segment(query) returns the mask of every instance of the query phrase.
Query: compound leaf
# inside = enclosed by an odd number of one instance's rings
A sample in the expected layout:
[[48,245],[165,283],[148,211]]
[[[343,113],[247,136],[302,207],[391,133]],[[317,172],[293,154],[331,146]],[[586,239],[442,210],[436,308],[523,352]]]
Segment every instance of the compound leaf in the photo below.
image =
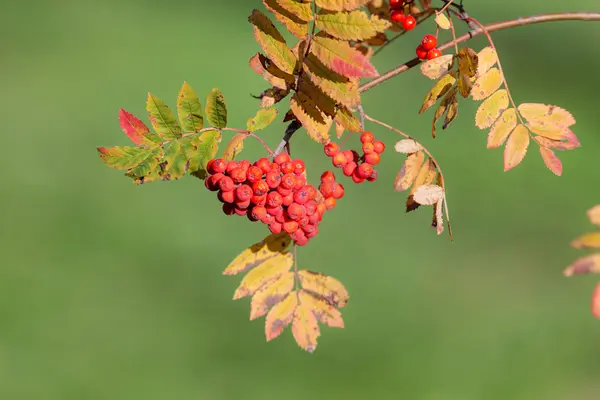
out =
[[496,92],[481,103],[476,113],[475,121],[478,128],[483,129],[489,128],[507,108],[509,103],[507,90],[501,89]]
[[547,168],[557,176],[562,176],[563,167],[562,163],[553,151],[542,146],[540,146],[539,149],[543,160]]
[[502,79],[501,74],[498,68],[491,68],[484,74],[478,78],[475,82],[471,91],[471,95],[474,100],[482,100],[486,98],[499,89],[502,83]]
[[331,304],[339,308],[346,306],[349,298],[348,292],[341,282],[332,277],[323,274],[301,269],[297,274],[303,289],[320,296],[327,300]]
[[227,126],[227,109],[224,97],[220,90],[217,88],[213,88],[208,95],[206,100],[206,104],[205,111],[209,124],[217,128],[223,128]]
[[201,103],[196,93],[187,82],[184,82],[180,90],[177,101],[177,109],[179,120],[184,131],[189,132],[199,132],[204,126],[204,120]]
[[283,332],[284,328],[290,324],[294,316],[294,313],[298,305],[298,299],[297,292],[295,291],[289,293],[282,301],[274,305],[268,313],[265,322],[265,332],[266,340],[269,341],[279,336]]
[[315,23],[317,28],[326,32],[330,35],[338,39],[360,41],[368,39],[377,35],[377,33],[383,32],[392,25],[388,20],[381,19],[373,14],[370,18],[364,11],[359,10],[355,10],[350,12],[338,12],[334,13],[324,12],[319,13],[316,17]]
[[247,273],[236,290],[233,299],[235,300],[244,297],[252,295],[265,284],[269,281],[274,280],[278,278],[285,273],[289,271],[293,264],[293,255],[288,252],[284,253],[279,253],[270,258],[269,258]]
[[505,172],[517,166],[523,160],[530,142],[529,133],[525,125],[519,124],[512,132],[507,140],[504,152],[504,170]]
[[487,144],[487,148],[495,148],[499,147],[504,143],[506,139],[514,129],[517,125],[517,116],[515,108],[509,108],[503,112],[498,120],[494,124],[491,128],[488,137]]
[[125,134],[129,137],[132,142],[139,146],[146,145],[146,146],[155,147],[156,145],[161,143],[160,137],[155,134],[150,132],[149,128],[140,120],[132,114],[121,108],[119,111],[119,119],[120,125]]
[[170,140],[180,138],[182,134],[181,129],[174,114],[168,106],[160,99],[154,96],[150,93],[148,93],[146,108],[149,114],[149,118],[154,129],[163,140]]
[[375,68],[370,62],[367,57],[360,52],[349,45],[348,42],[326,37],[321,32],[314,37],[310,50],[322,63],[334,71],[349,78],[376,77],[379,75]]
[[261,316],[265,315],[270,308],[281,301],[290,293],[294,286],[294,280],[295,274],[292,270],[285,273],[275,280],[266,284],[256,292],[252,298],[250,320],[253,320]]
[[223,275],[235,275],[248,270],[276,255],[283,253],[289,246],[292,240],[286,232],[275,234],[271,234],[261,241],[252,245],[237,256],[228,266],[223,272]]
[[248,119],[246,127],[247,131],[252,132],[264,129],[274,121],[278,113],[277,109],[273,108],[262,108],[264,109],[259,109],[254,117]]
[[293,74],[297,64],[297,60],[290,48],[287,45],[285,40],[268,17],[255,8],[248,20],[253,26],[255,39],[268,57],[271,60],[283,71],[289,74]]

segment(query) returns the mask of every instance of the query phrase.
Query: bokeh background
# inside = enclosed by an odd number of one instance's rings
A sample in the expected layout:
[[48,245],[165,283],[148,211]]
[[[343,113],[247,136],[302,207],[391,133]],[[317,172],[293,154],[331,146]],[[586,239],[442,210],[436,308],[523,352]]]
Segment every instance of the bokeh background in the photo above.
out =
[[[221,276],[221,271],[240,250],[265,236],[265,227],[220,214],[217,200],[194,178],[137,186],[99,161],[95,147],[129,144],[118,125],[117,112],[120,106],[147,120],[144,101],[148,90],[172,105],[184,79],[203,97],[214,87],[221,88],[228,102],[231,126],[242,127],[258,106],[249,94],[259,94],[267,85],[248,68],[248,59],[259,50],[246,19],[258,1],[27,0],[3,3],[0,27],[0,95],[2,130],[0,233],[0,398],[9,400],[128,399],[313,399],[532,400],[600,399],[600,323],[589,315],[589,301],[595,277],[564,278],[560,271],[582,253],[569,248],[569,240],[591,229],[584,212],[600,200],[597,159],[600,149],[598,99],[600,60],[600,22],[565,22],[528,26],[494,34],[511,90],[517,102],[547,102],[572,110],[578,121],[574,128],[584,147],[561,155],[566,170],[560,179],[545,169],[535,146],[518,169],[502,172],[502,150],[486,150],[486,133],[473,127],[475,104],[463,101],[458,120],[434,141],[429,135],[431,112],[419,117],[416,113],[430,82],[414,69],[363,95],[367,112],[423,140],[439,159],[446,174],[455,243],[429,229],[430,209],[404,214],[405,195],[392,192],[392,182],[403,158],[389,150],[376,184],[347,185],[347,196],[323,222],[320,235],[299,254],[299,266],[336,276],[348,287],[352,298],[344,312],[345,330],[323,328],[318,350],[310,356],[297,347],[288,331],[272,343],[264,343],[263,320],[248,322],[249,302],[230,300],[240,278]],[[507,0],[500,2],[465,2],[471,15],[484,23],[542,12],[600,10],[598,1]],[[434,26],[427,23],[385,51],[374,62],[381,73],[414,56],[415,43]],[[301,134],[294,139],[294,153],[306,159],[313,179],[330,165],[317,146]],[[279,141],[284,124],[276,123],[262,135],[273,146]],[[263,154],[254,142],[243,153],[251,159]],[[370,126],[393,147],[395,134]],[[486,44],[482,37],[470,42],[477,50]]]

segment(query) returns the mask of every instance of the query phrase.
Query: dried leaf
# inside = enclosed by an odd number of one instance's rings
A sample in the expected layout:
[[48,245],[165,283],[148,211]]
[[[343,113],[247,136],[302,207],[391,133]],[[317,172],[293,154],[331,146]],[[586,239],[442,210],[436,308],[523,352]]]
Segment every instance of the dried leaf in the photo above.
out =
[[266,340],[269,341],[277,337],[282,333],[284,328],[290,324],[294,316],[294,313],[298,305],[298,299],[297,292],[294,291],[289,293],[282,301],[274,305],[268,313],[265,322],[265,330]]
[[458,61],[458,69],[461,74],[466,75],[470,78],[474,77],[476,75],[478,66],[478,55],[473,49],[466,47],[462,47],[459,51],[457,55]]
[[486,98],[499,89],[502,83],[502,78],[499,69],[495,68],[491,68],[484,74],[477,79],[473,85],[471,93],[473,100],[482,100]]
[[587,215],[591,223],[596,225],[600,225],[600,205],[597,205],[587,211]]
[[163,140],[170,140],[179,138],[182,136],[181,129],[173,113],[165,103],[160,99],[148,93],[146,108],[149,114],[149,118],[154,129]]
[[422,63],[420,67],[422,74],[431,79],[437,79],[448,72],[451,68],[453,64],[454,60],[454,55],[448,54]]
[[444,195],[444,189],[438,185],[432,184],[418,186],[413,195],[413,199],[418,203],[422,205],[433,205],[443,199]]
[[213,88],[206,98],[206,104],[205,111],[209,124],[217,128],[223,128],[227,126],[227,110],[225,100],[223,95],[218,88]]
[[496,64],[498,60],[497,53],[493,47],[489,46],[482,49],[478,54],[478,64],[476,77],[480,77],[484,75],[490,68]]
[[554,105],[550,105],[534,103],[523,103],[518,106],[519,113],[527,120],[531,122],[540,122],[551,123],[568,127],[572,125],[576,122],[571,113],[564,109]]
[[582,235],[576,239],[571,242],[571,246],[577,249],[595,249],[600,248],[600,231],[595,231],[597,232],[592,232]]
[[442,29],[447,30],[451,28],[451,24],[448,18],[442,13],[436,13],[435,21],[438,26]]
[[416,178],[423,164],[425,158],[425,154],[421,151],[415,153],[409,154],[403,165],[401,169],[397,175],[394,184],[394,190],[400,192],[408,189],[412,185]]
[[458,114],[458,102],[455,96],[453,96],[450,103],[449,103],[447,107],[447,111],[446,115],[442,129],[446,129],[449,125],[449,124],[455,120]]
[[252,132],[264,129],[274,121],[278,113],[277,109],[271,108],[265,108],[257,111],[255,117],[248,119],[246,127],[247,131]]
[[435,227],[437,235],[441,235],[442,234],[444,229],[443,218],[443,209],[442,211],[443,204],[445,200],[439,200],[434,206],[434,210],[432,223],[432,227]]
[[236,134],[231,138],[226,147],[223,154],[222,158],[226,161],[230,161],[234,160],[239,153],[243,150],[243,145],[244,139],[248,136],[245,134]]
[[324,12],[320,12],[316,17],[315,23],[317,28],[338,39],[360,41],[368,39],[375,36],[379,33],[384,31],[392,25],[388,20],[381,19],[373,14],[370,18],[364,11],[358,10],[348,12],[338,12],[334,13]]
[[272,234],[268,236],[260,242],[254,244],[238,255],[228,266],[223,272],[223,275],[235,275],[239,273],[244,272],[269,259],[285,251],[291,243],[291,239],[287,233],[283,232],[278,234]]
[[540,146],[540,153],[545,164],[547,168],[557,176],[561,176],[563,169],[562,163],[553,151],[544,147]]
[[436,83],[425,96],[421,109],[419,110],[419,114],[424,112],[436,103],[438,99],[445,95],[456,81],[456,78],[450,74],[446,74],[440,79]]
[[506,143],[504,154],[504,170],[505,172],[515,167],[523,160],[530,142],[529,133],[525,125],[519,124],[510,135]]
[[495,122],[490,131],[488,135],[487,148],[495,148],[499,147],[504,144],[506,139],[514,129],[517,125],[517,116],[515,108],[509,108],[503,112],[499,119]]
[[415,153],[420,151],[424,149],[424,148],[421,144],[416,141],[412,139],[402,139],[395,144],[395,151],[401,153]]
[[416,189],[421,186],[426,185],[432,184],[435,180],[437,172],[436,173],[435,164],[432,160],[428,158],[423,165],[419,171],[416,178],[414,183],[411,188],[409,195],[406,202],[406,213],[417,209],[421,205],[414,200],[413,195]]
[[[291,34],[300,39],[305,38],[308,34],[308,21],[312,18],[312,13],[310,3],[304,3],[294,0],[263,0],[263,3],[268,10],[272,12],[277,20],[284,25]],[[308,19],[302,19],[303,15],[308,11]],[[284,8],[289,5],[289,9]]]
[[293,264],[293,255],[288,252],[286,253],[279,253],[266,260],[247,273],[236,290],[233,299],[235,300],[243,297],[250,296],[268,282],[276,279],[285,273],[289,271]]
[[377,70],[363,54],[349,45],[348,42],[326,37],[321,32],[314,37],[310,50],[321,62],[332,70],[348,78],[375,77],[379,76]]
[[256,40],[270,60],[274,62],[281,70],[289,74],[293,74],[296,68],[297,60],[283,37],[275,27],[268,17],[258,10],[254,9],[248,21],[253,24],[254,34]]
[[479,129],[485,129],[490,127],[507,108],[509,103],[507,90],[501,89],[496,92],[481,103],[477,111],[475,119],[476,125]]
[[200,101],[196,93],[187,82],[184,82],[179,93],[177,100],[177,109],[179,120],[184,131],[189,132],[199,132],[204,126],[204,119]]
[[300,303],[311,309],[318,321],[331,327],[344,328],[344,322],[341,313],[338,309],[323,298],[304,290],[299,290],[299,297]]
[[323,8],[327,10],[336,11],[349,11],[357,9],[362,6],[363,6],[371,0],[315,0],[317,6]]
[[295,310],[292,325],[292,334],[297,344],[303,349],[310,353],[314,352],[317,346],[317,340],[320,335],[320,331],[316,317],[310,308],[310,304],[303,303],[301,298],[299,303]]
[[125,134],[130,138],[132,142],[139,146],[147,145],[146,146],[154,147],[162,142],[159,136],[150,132],[149,128],[140,120],[132,114],[121,108],[119,111],[119,119],[120,125]]
[[468,75],[462,74],[459,75],[458,84],[458,90],[462,97],[467,98],[471,92],[473,88],[473,84],[470,79]]
[[258,290],[256,292],[252,298],[250,320],[253,320],[266,314],[269,309],[270,308],[281,301],[292,291],[294,284],[295,273],[290,271],[285,273],[275,280],[268,283]]
[[594,273],[596,274],[600,273],[600,254],[593,254],[586,256],[582,257],[576,260],[568,267],[563,271],[563,274],[568,277],[575,275]]
[[306,270],[300,270],[297,274],[303,289],[320,296],[327,300],[331,304],[339,308],[346,306],[349,298],[348,292],[341,282],[332,277]]

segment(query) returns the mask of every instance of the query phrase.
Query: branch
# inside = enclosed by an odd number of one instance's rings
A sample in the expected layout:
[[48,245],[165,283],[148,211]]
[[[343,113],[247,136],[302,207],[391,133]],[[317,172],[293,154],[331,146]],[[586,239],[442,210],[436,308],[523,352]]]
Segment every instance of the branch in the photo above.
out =
[[[508,20],[489,24],[484,26],[486,32],[492,32],[510,28],[546,22],[559,21],[579,20],[588,21],[600,21],[600,12],[566,12],[560,13],[542,14]],[[412,68],[421,63],[421,59],[415,58],[407,62],[360,86],[358,90],[361,93],[366,91]],[[477,36],[484,34],[484,29],[478,28],[457,38],[456,44],[465,42]],[[455,41],[449,41],[437,47],[442,51],[454,46]]]
[[289,143],[289,141],[294,133],[302,127],[301,123],[297,120],[293,120],[288,126],[286,129],[284,136],[277,147],[273,153],[273,157],[274,157],[283,151],[283,150]]

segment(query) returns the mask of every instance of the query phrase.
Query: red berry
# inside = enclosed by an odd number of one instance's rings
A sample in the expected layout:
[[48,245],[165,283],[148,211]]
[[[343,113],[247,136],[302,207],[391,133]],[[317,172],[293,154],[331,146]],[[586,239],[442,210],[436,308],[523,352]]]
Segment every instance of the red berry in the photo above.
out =
[[379,154],[383,153],[385,149],[385,144],[381,141],[377,140],[373,142],[374,150],[375,152]]
[[243,209],[248,209],[250,206],[250,200],[246,200],[248,201],[236,201],[235,204],[236,208]]
[[220,190],[217,194],[217,197],[221,202],[226,203],[234,203],[235,199],[235,195],[233,191],[224,191]]
[[216,191],[219,190],[219,181],[224,177],[224,173],[217,173],[215,174],[210,176],[205,179],[205,184],[208,189],[212,191]]
[[373,153],[374,151],[374,143],[372,142],[367,142],[362,145],[362,147],[363,153],[366,154]]
[[336,199],[333,197],[327,197],[324,203],[328,211],[336,206]]
[[282,201],[282,205],[287,207],[288,206],[293,203],[294,199],[294,197],[293,193],[291,193],[283,197]]
[[343,171],[344,175],[350,177],[353,173],[356,168],[357,168],[357,163],[355,162],[350,162],[346,164],[345,164],[343,168]]
[[325,154],[329,157],[332,157],[339,153],[339,147],[336,143],[330,142],[324,146],[324,150]]
[[267,196],[265,195],[260,196],[254,195],[253,195],[250,201],[251,201],[251,203],[259,206],[263,206],[266,204]]
[[302,160],[298,159],[294,160],[292,162],[294,168],[293,172],[297,175],[301,175],[305,170],[305,164]]
[[281,166],[283,164],[291,161],[291,157],[286,153],[279,153],[274,159],[274,163]]
[[266,174],[265,180],[269,188],[273,189],[279,186],[281,182],[281,175],[279,172],[271,171]]
[[246,172],[243,168],[239,167],[232,169],[229,175],[233,180],[236,183],[241,183],[246,181],[247,176]]
[[392,9],[392,10],[390,13],[390,19],[395,22],[400,23],[402,23],[405,19],[406,18],[404,14],[403,10],[396,9]]
[[214,159],[212,159],[207,162],[206,170],[209,174],[213,174],[215,173],[212,167],[213,163],[214,163]]
[[244,202],[248,201],[249,202],[253,195],[254,194],[252,189],[249,185],[245,184],[241,185],[235,189],[235,194],[236,200],[241,201],[239,202]]
[[305,204],[305,206],[307,213],[308,216],[315,214],[317,210],[317,204],[315,201],[311,200]]
[[293,173],[288,173],[282,176],[280,187],[281,187],[285,189],[293,189],[296,183],[296,177]]
[[243,209],[236,207],[234,209],[235,214],[240,215],[238,216],[243,216],[247,214],[248,210],[247,208],[245,209]]
[[316,236],[318,232],[318,227],[316,227],[314,231],[310,232],[305,232],[305,235],[307,239],[310,239]]
[[317,206],[317,213],[322,216],[325,213],[326,209],[326,205],[323,203],[319,203]]
[[232,178],[228,176],[224,176],[224,177],[220,179],[218,183],[219,185],[220,190],[224,192],[228,192],[232,191],[235,187],[235,185]]
[[309,243],[309,238],[305,236],[295,241],[296,246],[297,245],[300,246],[304,246]]
[[249,209],[246,215],[249,221],[254,222],[256,222],[260,220],[256,218],[252,215],[252,209]]
[[276,222],[278,222],[282,224],[287,220],[284,213],[282,211],[282,213],[274,217]]
[[373,182],[377,180],[378,176],[378,171],[375,169],[373,169],[373,171],[372,175],[368,178],[366,179],[370,182]]
[[246,173],[251,165],[249,161],[247,160],[243,160],[239,162],[240,168],[242,168]]
[[427,53],[427,59],[430,60],[440,57],[442,54],[440,50],[436,48],[431,50]]
[[284,163],[280,165],[281,171],[283,174],[292,173],[294,172],[294,167],[291,161],[287,161],[289,162],[284,162]]
[[302,229],[305,234],[311,233],[315,231],[316,231],[316,226],[311,224],[307,224],[307,225],[302,226]]
[[408,31],[414,29],[416,25],[416,19],[411,15],[407,15],[402,22],[402,27],[403,25],[404,30]]
[[335,182],[336,179],[334,173],[331,171],[325,171],[321,176],[320,180],[321,180],[322,183],[327,182]]
[[248,168],[247,175],[247,180],[251,183],[261,180],[264,173],[262,169],[256,166],[251,166]]
[[419,59],[422,60],[426,59],[428,51],[422,46],[424,45],[419,45],[416,49],[416,54]]
[[358,168],[352,176],[352,179],[354,183],[360,184],[360,183],[364,182],[365,179],[358,175]]
[[405,0],[390,0],[389,3],[389,4],[392,9],[394,8],[398,8],[403,6],[405,2]]
[[365,154],[365,162],[371,165],[375,165],[379,163],[380,161],[380,155],[376,153]]
[[287,189],[280,185],[280,186],[277,187],[276,191],[282,195],[282,196],[286,196],[293,192],[293,190],[291,189]]
[[233,204],[229,203],[224,203],[222,207],[223,212],[227,215],[231,215],[234,214],[235,210],[234,212],[235,207]]
[[366,131],[361,134],[360,139],[361,143],[371,142],[374,140],[374,136],[372,132],[368,131]]
[[280,167],[279,165],[275,163],[271,163],[271,169],[269,170],[273,171],[278,172],[280,171]]
[[287,214],[292,220],[296,220],[296,221],[302,218],[306,215],[306,209],[301,205],[297,203],[293,202],[288,206],[287,210]]
[[255,195],[261,196],[266,194],[268,193],[270,188],[269,187],[267,183],[263,180],[259,180],[252,185],[252,189]]
[[327,198],[327,197],[331,197],[333,194],[334,186],[337,184],[334,182],[324,182],[320,187],[320,191],[323,196]]
[[317,213],[314,214],[309,216],[309,224],[316,225],[322,220],[322,218],[321,214]]
[[235,161],[230,161],[227,163],[226,170],[226,174],[229,175],[230,175],[232,170],[236,168],[239,168],[239,163],[238,163]]
[[343,197],[345,192],[343,185],[336,183],[334,186],[332,194],[332,197],[337,200]]
[[356,151],[352,150],[346,150],[342,153],[345,155],[347,162],[356,162],[358,161],[360,157]]
[[271,222],[273,223],[269,224],[269,229],[272,233],[276,234],[281,232],[282,230],[282,224],[277,222]]
[[311,200],[315,200],[318,194],[318,192],[315,186],[311,185],[307,185],[308,195],[309,201]]
[[265,214],[265,216],[259,220],[261,221],[261,222],[267,225],[269,225],[274,222],[275,222],[275,218],[269,214]]
[[216,158],[218,159],[214,159],[212,164],[211,165],[212,172],[209,171],[211,174],[222,173],[226,171],[227,163],[221,158]]
[[310,191],[308,186],[304,186],[304,187],[294,193],[294,202],[302,205],[307,203],[310,199]]
[[281,194],[277,192],[269,192],[266,198],[266,203],[268,207],[277,207],[281,205],[283,201],[283,198]]
[[332,164],[337,168],[340,168],[344,166],[347,162],[348,161],[346,157],[343,153],[336,153],[332,160]]
[[283,225],[283,230],[289,234],[292,234],[298,230],[298,223],[295,221],[286,221]]
[[300,229],[299,229],[294,232],[294,233],[290,235],[291,239],[297,242],[300,240],[305,240],[306,238],[305,233]]
[[267,207],[266,209],[268,213],[268,214],[275,217],[283,214],[283,208],[282,206],[278,206],[276,207]]
[[299,190],[306,185],[306,179],[304,175],[296,175],[296,183],[293,189],[295,190]]
[[267,215],[267,211],[265,207],[260,206],[256,206],[252,208],[251,215],[257,220],[261,220]]
[[436,47],[437,43],[437,39],[434,35],[428,34],[424,36],[422,40],[421,45],[424,49],[428,51],[433,49]]
[[369,178],[372,174],[373,170],[373,168],[370,164],[366,163],[364,163],[359,166],[357,170],[357,176],[361,178],[365,179]]
[[268,173],[271,169],[271,162],[266,158],[261,158],[255,162],[255,166],[259,167],[264,173]]

